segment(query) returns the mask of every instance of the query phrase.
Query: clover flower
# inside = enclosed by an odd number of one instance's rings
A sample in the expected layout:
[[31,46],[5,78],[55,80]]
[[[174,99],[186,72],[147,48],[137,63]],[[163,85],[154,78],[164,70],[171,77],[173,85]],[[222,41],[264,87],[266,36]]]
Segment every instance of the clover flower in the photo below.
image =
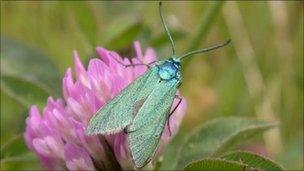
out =
[[[134,42],[136,56],[132,58],[122,58],[116,53],[100,47],[96,48],[98,58],[91,59],[86,70],[75,50],[73,55],[74,57],[75,80],[74,80],[71,68],[68,68],[63,79],[62,84],[63,98],[55,99],[49,96],[47,103],[41,113],[34,104],[29,111],[29,115],[26,120],[26,126],[24,136],[27,145],[38,157],[43,167],[47,170],[60,170],[64,169],[73,170],[125,170],[134,169],[127,142],[127,136],[123,131],[119,133],[111,135],[103,135],[87,136],[84,132],[89,120],[95,113],[100,108],[120,92],[124,88],[147,70],[147,66],[124,67],[121,63],[125,64],[138,63],[148,63],[156,60],[156,55],[153,49],[148,48],[143,55],[139,42]],[[171,138],[177,133],[178,129],[186,110],[186,103],[184,99],[181,104],[170,118],[170,128],[172,135],[170,136],[167,124],[162,136],[159,147],[155,156],[154,161],[159,157]],[[177,100],[175,100],[172,108],[177,104]]]

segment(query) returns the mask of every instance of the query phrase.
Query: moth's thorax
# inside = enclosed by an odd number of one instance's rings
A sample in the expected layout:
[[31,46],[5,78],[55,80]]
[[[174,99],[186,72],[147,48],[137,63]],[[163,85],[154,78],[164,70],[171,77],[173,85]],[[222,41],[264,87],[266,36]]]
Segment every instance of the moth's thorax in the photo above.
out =
[[163,80],[170,80],[174,78],[178,79],[179,81],[180,77],[180,60],[177,58],[170,58],[169,60],[163,61],[158,64],[157,63],[158,70],[159,68],[158,73],[159,77]]

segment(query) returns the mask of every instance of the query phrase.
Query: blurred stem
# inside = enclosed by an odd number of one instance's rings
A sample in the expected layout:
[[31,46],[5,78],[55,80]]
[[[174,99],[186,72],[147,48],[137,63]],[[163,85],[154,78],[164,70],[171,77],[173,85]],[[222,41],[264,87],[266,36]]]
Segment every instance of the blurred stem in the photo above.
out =
[[34,161],[37,160],[37,159],[34,153],[30,152],[26,153],[21,155],[9,157],[4,158],[0,160],[0,163],[3,164],[9,162],[17,162],[28,161],[26,162],[30,161]]
[[17,135],[16,135],[12,137],[8,140],[2,145],[1,146],[1,151],[2,153],[4,149],[10,145],[15,141],[22,137],[23,134],[19,134]]
[[201,23],[200,24],[197,29],[196,33],[194,36],[194,37],[190,43],[189,47],[188,47],[186,52],[188,52],[194,50],[199,47],[200,43],[206,38],[206,35],[209,31],[217,16],[224,2],[225,1],[217,1],[213,3],[212,3],[205,14],[204,14],[199,23]]
[[[292,64],[294,48],[291,37],[290,38],[288,27],[289,29],[289,24],[287,11],[285,3],[280,1],[274,2],[269,1],[268,4],[272,20],[271,20],[273,25],[275,38],[276,55],[278,58],[278,62],[280,69],[278,73],[281,77],[280,83],[282,84],[281,88],[280,95],[284,95],[284,93],[295,96],[298,94],[295,90],[297,86],[294,84],[297,82],[293,80],[293,75],[296,73],[293,73],[293,66]],[[289,99],[284,99],[284,102],[289,104],[286,106],[293,106],[294,101]],[[291,112],[291,109],[287,110]],[[284,86],[284,90],[282,89]],[[281,99],[281,97],[277,99]]]
[[[247,31],[240,11],[236,2],[230,2],[227,4],[223,10],[223,15],[233,42],[233,45],[237,54],[237,56],[241,64],[244,76],[248,89],[250,96],[254,103],[255,107],[255,111],[258,118],[272,121],[277,120],[274,113],[271,102],[269,93],[265,84],[260,70],[255,60],[256,56],[255,52],[250,41],[250,38]],[[270,155],[274,155],[278,153],[282,150],[282,144],[280,132],[279,128],[274,128],[276,129],[271,130],[264,134],[264,138],[267,149]]]

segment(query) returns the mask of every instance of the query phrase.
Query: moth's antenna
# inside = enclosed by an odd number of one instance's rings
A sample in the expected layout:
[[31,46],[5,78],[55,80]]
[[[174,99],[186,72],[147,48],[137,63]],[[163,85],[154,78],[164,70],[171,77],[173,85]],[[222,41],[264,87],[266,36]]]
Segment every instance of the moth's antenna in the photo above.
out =
[[167,26],[163,18],[162,11],[162,3],[160,0],[159,5],[159,12],[163,26],[171,43],[172,51],[173,55],[175,55],[175,46],[171,35],[168,28],[167,27]]
[[189,56],[194,55],[200,53],[202,53],[214,50],[222,47],[228,45],[231,41],[230,39],[225,42],[221,44],[216,45],[208,48],[195,50],[187,53],[183,55],[179,58],[181,60],[186,57]]

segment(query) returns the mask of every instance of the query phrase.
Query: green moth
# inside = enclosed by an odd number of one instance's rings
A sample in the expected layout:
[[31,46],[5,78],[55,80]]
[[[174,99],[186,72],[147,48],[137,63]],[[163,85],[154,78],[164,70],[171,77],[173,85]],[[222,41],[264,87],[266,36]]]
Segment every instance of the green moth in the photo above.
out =
[[159,4],[159,10],[162,23],[171,43],[172,51],[173,55],[167,60],[157,61],[154,65],[150,64],[139,64],[142,65],[148,65],[150,69],[145,73],[124,89],[114,98],[100,109],[98,111],[91,119],[86,129],[86,133],[89,135],[102,134],[112,134],[117,133],[123,130],[128,134],[129,146],[133,161],[136,168],[141,168],[149,162],[153,156],[158,146],[166,122],[169,117],[175,110],[182,100],[181,97],[178,104],[170,114],[170,110],[175,97],[180,98],[176,95],[177,89],[181,84],[181,67],[180,63],[184,58],[188,56],[213,50],[224,46],[228,44],[230,40],[218,45],[209,48],[196,50],[185,54],[178,58],[175,52],[175,48],[173,40],[162,16],[161,5],[161,1]]

